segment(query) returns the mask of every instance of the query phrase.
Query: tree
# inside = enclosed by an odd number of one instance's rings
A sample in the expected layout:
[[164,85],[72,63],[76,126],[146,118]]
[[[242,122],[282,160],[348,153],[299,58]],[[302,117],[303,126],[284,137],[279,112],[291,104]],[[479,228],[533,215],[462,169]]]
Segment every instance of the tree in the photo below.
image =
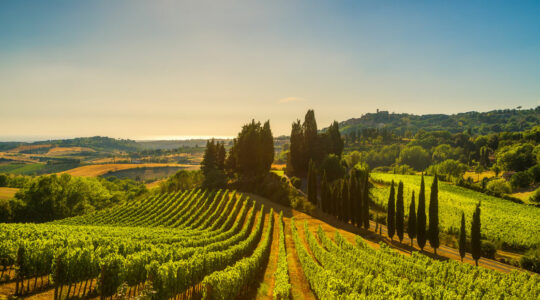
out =
[[287,163],[287,171],[289,175],[294,175],[301,176],[305,174],[304,165],[303,165],[305,153],[304,138],[302,127],[300,120],[298,120],[292,124],[290,143],[290,150]]
[[323,212],[328,213],[329,195],[329,187],[328,182],[326,176],[326,172],[323,171],[323,173],[321,183],[321,202],[319,207]]
[[404,233],[404,209],[403,188],[403,183],[401,180],[398,185],[397,195],[396,200],[396,230],[400,243],[402,242]]
[[465,221],[465,217],[464,212],[462,212],[461,223],[461,225],[459,237],[459,251],[461,259],[462,263],[464,258],[466,254],[466,234]]
[[363,190],[363,194],[362,201],[363,199],[362,212],[363,214],[362,219],[365,230],[370,228],[369,207],[369,175],[366,175],[364,181]]
[[327,134],[329,146],[328,144],[327,148],[329,149],[327,149],[330,154],[334,154],[338,156],[340,158],[344,147],[344,143],[341,137],[339,130],[339,125],[337,121],[335,121],[328,127]]
[[305,148],[304,148],[306,155],[304,159],[306,160],[306,166],[310,159],[317,163],[321,162],[323,155],[319,139],[316,120],[315,115],[313,110],[308,110],[305,116],[304,122],[302,125],[304,136],[304,142]]
[[411,247],[413,247],[413,241],[416,236],[416,220],[415,201],[415,197],[414,192],[413,190],[411,200],[409,208],[409,212],[408,223],[407,232],[409,237],[411,241]]
[[429,164],[431,158],[428,152],[420,146],[414,146],[410,147],[407,147],[402,150],[400,154],[398,159],[398,163],[408,165],[412,167],[416,170],[424,170]]
[[214,139],[212,139],[207,141],[206,147],[201,164],[201,169],[203,173],[205,175],[209,173],[214,170],[218,169],[218,150]]
[[471,227],[471,253],[474,260],[475,260],[476,266],[478,266],[478,261],[481,257],[482,247],[481,240],[481,236],[480,207],[480,202],[476,207],[473,217]]
[[223,170],[224,170],[225,166],[226,151],[224,146],[224,142],[218,142],[216,145],[217,151],[216,155],[217,161],[217,165],[218,169]]
[[244,125],[230,151],[230,155],[234,161],[227,164],[234,166],[233,172],[234,171],[243,176],[252,177],[262,176],[269,172],[273,159],[274,151],[272,134],[270,129],[270,125],[268,121],[263,125],[259,122],[252,120],[251,123]]
[[435,173],[431,188],[430,200],[429,215],[429,224],[428,235],[430,244],[433,249],[435,254],[437,249],[440,245],[439,236],[439,227],[438,204],[438,181],[437,176]]
[[391,239],[392,240],[395,233],[395,198],[394,181],[392,180],[390,191],[387,208],[387,227],[388,235]]
[[426,242],[426,225],[425,202],[425,188],[424,177],[422,173],[420,189],[418,200],[417,221],[417,241],[419,246],[422,251],[424,247]]
[[307,181],[308,179],[308,184],[307,189],[308,199],[312,204],[316,205],[318,204],[317,195],[317,179],[315,167],[313,161],[310,161],[309,166],[308,172],[308,176]]

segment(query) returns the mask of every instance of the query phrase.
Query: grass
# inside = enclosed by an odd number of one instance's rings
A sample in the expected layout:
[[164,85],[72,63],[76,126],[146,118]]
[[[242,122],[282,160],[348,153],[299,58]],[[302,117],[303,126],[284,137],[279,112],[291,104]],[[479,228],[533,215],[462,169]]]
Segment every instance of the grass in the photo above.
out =
[[13,198],[19,189],[17,188],[0,187],[0,200],[8,200]]
[[485,171],[481,173],[477,173],[472,171],[467,171],[463,176],[464,180],[465,179],[471,178],[473,182],[478,182],[484,179],[485,178],[490,178],[495,177],[495,172],[493,171]]
[[[457,233],[460,226],[461,211],[465,213],[468,230],[470,233],[470,225],[473,212],[477,203],[481,202],[481,216],[482,236],[496,244],[508,246],[513,249],[521,249],[540,245],[540,208],[516,203],[496,197],[491,196],[439,181],[439,222],[442,230],[451,233]],[[404,183],[404,194],[405,214],[407,214],[412,191],[415,191],[417,204],[420,181],[420,176],[414,175],[400,175],[373,173],[372,178],[388,183],[393,179],[396,183],[400,181]],[[385,185],[372,190],[374,200],[386,208],[389,192],[389,186]],[[426,191],[426,213],[428,212],[430,192],[430,188],[433,178],[427,175],[425,179]]]

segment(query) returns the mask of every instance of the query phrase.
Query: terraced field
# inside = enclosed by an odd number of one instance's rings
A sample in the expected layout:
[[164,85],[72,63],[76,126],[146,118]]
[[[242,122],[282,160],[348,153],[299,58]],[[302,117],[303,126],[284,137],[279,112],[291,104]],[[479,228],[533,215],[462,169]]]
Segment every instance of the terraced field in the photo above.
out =
[[[158,194],[148,198],[88,214],[44,224],[0,224],[0,257],[1,269],[0,297],[16,295],[33,299],[95,298],[102,297],[127,298],[139,296],[155,299],[345,299],[356,299],[366,297],[378,299],[399,298],[491,298],[494,294],[524,299],[536,299],[540,294],[540,280],[538,276],[523,272],[505,274],[452,261],[439,261],[417,254],[407,256],[391,250],[384,244],[376,245],[342,229],[338,230],[317,219],[256,197],[252,201],[246,195],[226,190],[208,191],[198,189],[174,193]],[[471,281],[460,281],[466,275]],[[326,237],[330,232],[334,238]]]

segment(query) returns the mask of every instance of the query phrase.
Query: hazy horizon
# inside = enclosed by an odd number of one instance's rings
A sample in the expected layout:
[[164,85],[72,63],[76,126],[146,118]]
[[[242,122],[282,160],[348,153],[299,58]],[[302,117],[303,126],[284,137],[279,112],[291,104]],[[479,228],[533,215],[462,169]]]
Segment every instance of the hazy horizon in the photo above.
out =
[[315,110],[319,128],[326,127],[334,120],[341,121],[380,109],[400,113],[453,113],[522,107],[531,108],[540,104],[540,22],[536,13],[540,7],[537,2],[502,3],[434,2],[310,1],[278,1],[266,2],[234,1],[212,2],[80,1],[36,2],[5,1],[0,3],[0,117],[1,135],[7,138],[101,136],[132,138],[164,136],[235,136],[241,126],[251,120],[270,120],[274,136],[289,135],[292,121],[303,117],[308,107]]

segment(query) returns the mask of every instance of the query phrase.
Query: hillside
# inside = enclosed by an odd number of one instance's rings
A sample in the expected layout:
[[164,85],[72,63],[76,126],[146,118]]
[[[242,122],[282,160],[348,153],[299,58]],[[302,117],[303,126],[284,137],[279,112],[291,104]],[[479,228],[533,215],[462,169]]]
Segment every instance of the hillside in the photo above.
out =
[[[0,296],[18,294],[33,299],[60,297],[80,297],[85,298],[108,297],[120,293],[133,296],[153,294],[152,299],[180,298],[229,299],[270,299],[277,297],[283,299],[330,299],[347,296],[352,299],[368,296],[382,298],[400,298],[413,296],[455,298],[481,293],[488,298],[502,295],[524,299],[536,299],[540,294],[540,277],[523,272],[502,273],[457,262],[433,259],[418,253],[398,253],[371,231],[359,230],[322,215],[322,220],[279,205],[260,197],[225,190],[207,191],[198,189],[173,193],[159,194],[92,213],[44,224],[0,224],[0,255],[5,268],[2,272],[7,281],[0,285]],[[497,270],[499,263],[483,259],[480,265]],[[17,279],[15,269],[23,271],[24,279]],[[384,242],[377,244],[354,233]]]
[[529,129],[540,124],[540,106],[533,109],[527,109],[521,110],[515,109],[495,110],[487,112],[467,112],[449,115],[443,114],[434,114],[418,115],[403,113],[390,113],[387,111],[379,111],[375,113],[368,113],[358,118],[353,118],[339,123],[340,127],[342,133],[347,133],[367,128],[384,128],[402,136],[407,132],[414,134],[420,130],[429,131],[448,131],[452,133],[462,132],[469,129],[473,135],[494,133],[506,131],[510,132],[521,131]]

